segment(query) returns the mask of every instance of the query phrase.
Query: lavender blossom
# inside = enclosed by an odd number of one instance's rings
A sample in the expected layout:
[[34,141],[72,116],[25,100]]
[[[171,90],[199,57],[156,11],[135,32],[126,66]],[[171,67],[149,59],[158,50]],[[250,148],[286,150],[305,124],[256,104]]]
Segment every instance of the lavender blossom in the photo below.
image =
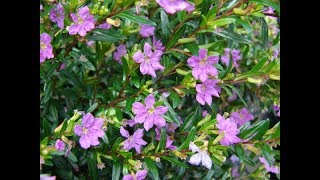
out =
[[78,14],[73,13],[70,15],[74,23],[71,25],[70,26],[68,30],[70,35],[74,35],[78,33],[81,36],[85,36],[87,33],[95,28],[95,23],[94,16],[90,14],[90,11],[88,7],[86,6],[81,8],[80,8],[77,13]]
[[237,125],[234,121],[232,117],[226,119],[222,116],[219,114],[217,114],[217,118],[216,116],[218,122],[216,126],[218,127],[219,131],[219,133],[224,133],[224,137],[220,140],[220,144],[224,146],[228,146],[232,144],[238,143],[242,140],[236,136],[240,131],[237,129]]
[[194,10],[195,9],[194,5],[188,2],[189,1],[181,0],[156,0],[156,1],[167,13],[172,14],[177,13],[175,12],[185,10],[189,12],[190,12]]
[[141,25],[140,26],[140,35],[144,37],[146,37],[153,36],[154,34],[155,27],[153,26],[143,24]]
[[249,112],[246,108],[242,108],[242,109],[236,112],[232,112],[231,115],[231,116],[234,120],[237,125],[240,126],[244,125],[245,123],[254,119],[254,116],[251,114]]
[[63,151],[65,148],[65,144],[62,140],[58,139],[55,144],[55,148],[59,151]]
[[87,149],[91,146],[95,146],[99,145],[100,142],[98,140],[99,136],[101,139],[104,135],[105,134],[103,130],[102,129],[103,123],[103,119],[99,118],[94,118],[94,117],[91,113],[87,113],[82,119],[82,123],[81,125],[77,124],[75,125],[74,130],[75,134],[81,137],[79,141],[82,148]]
[[117,48],[116,52],[114,52],[113,57],[118,63],[122,64],[121,57],[125,56],[127,53],[126,46],[124,45],[119,45]]
[[192,74],[194,78],[198,80],[199,79],[203,82],[207,80],[209,77],[210,76],[214,76],[218,75],[218,71],[217,70],[214,66],[214,64],[218,63],[219,57],[217,56],[207,56],[207,50],[205,49],[200,49],[199,52],[199,56],[194,56],[190,57],[187,61],[189,66],[192,67]]
[[211,169],[212,165],[212,161],[207,151],[203,150],[202,150],[198,147],[192,142],[190,142],[189,147],[189,149],[193,152],[197,152],[196,154],[192,155],[189,161],[187,161],[191,164],[196,165],[200,165],[198,164],[202,163],[202,165],[209,169]]
[[140,170],[135,174],[125,175],[122,180],[144,180],[146,178],[148,171],[146,170]]
[[164,67],[160,64],[160,60],[163,53],[163,51],[157,50],[154,52],[152,52],[152,48],[150,44],[146,42],[144,46],[144,53],[140,52],[142,51],[137,51],[133,56],[134,61],[140,64],[140,71],[143,75],[148,74],[155,78],[156,76],[155,70],[164,70]]
[[60,3],[56,5],[55,8],[54,8],[50,11],[50,15],[49,17],[51,21],[57,23],[58,27],[62,29],[64,29],[64,18],[65,20],[64,9],[63,7]]
[[144,127],[146,131],[147,131],[155,125],[159,128],[162,127],[164,127],[166,124],[166,120],[161,116],[166,113],[168,109],[167,107],[161,106],[154,107],[155,101],[155,99],[153,95],[151,94],[145,98],[145,105],[141,104],[143,103],[137,102],[133,103],[133,107],[132,110],[135,115],[134,121],[137,123],[144,123]]
[[230,53],[231,51],[233,65],[236,67],[239,67],[238,63],[236,62],[242,59],[241,54],[240,56],[240,51],[235,49],[232,50],[228,48],[225,48],[224,51],[225,51],[224,55],[221,56],[221,59],[223,63],[227,66],[229,65],[230,57]]
[[143,133],[143,129],[137,129],[131,137],[129,133],[127,130],[125,130],[121,125],[120,132],[122,136],[127,138],[124,142],[124,144],[123,149],[128,150],[132,149],[130,148],[135,148],[136,151],[139,155],[141,152],[141,146],[145,145],[148,143],[142,139]]
[[40,36],[40,63],[42,63],[47,59],[55,58],[54,57],[53,52],[53,48],[51,44],[51,36],[46,33],[42,33]]
[[220,81],[218,80],[213,79],[209,79],[207,80],[201,84],[197,84],[196,87],[197,94],[196,96],[196,100],[202,105],[204,105],[206,103],[209,105],[211,105],[212,101],[212,96],[219,97],[221,96],[219,94],[221,90],[216,84]]

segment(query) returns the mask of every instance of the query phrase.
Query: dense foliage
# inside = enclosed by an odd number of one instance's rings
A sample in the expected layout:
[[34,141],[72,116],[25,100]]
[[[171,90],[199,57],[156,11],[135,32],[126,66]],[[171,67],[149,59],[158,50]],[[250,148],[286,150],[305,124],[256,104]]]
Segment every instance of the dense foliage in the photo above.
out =
[[42,0],[40,6],[40,125],[40,179],[157,179],[268,179],[272,176],[279,179],[280,167],[280,32],[280,9],[278,0],[99,0]]

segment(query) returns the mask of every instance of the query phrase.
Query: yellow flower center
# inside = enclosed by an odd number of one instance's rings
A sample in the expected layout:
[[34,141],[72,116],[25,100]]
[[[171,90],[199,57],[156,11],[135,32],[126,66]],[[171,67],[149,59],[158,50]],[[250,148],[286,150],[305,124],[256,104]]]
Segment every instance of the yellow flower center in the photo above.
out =
[[46,49],[46,44],[45,44],[42,42],[40,42],[40,46],[42,50]]
[[84,23],[83,19],[81,17],[77,16],[78,18],[78,24],[80,24],[80,25]]
[[83,129],[83,134],[87,134],[88,132],[88,128],[87,130],[84,126]]
[[149,109],[148,108],[148,113],[150,114],[154,114],[153,113],[155,110],[153,107]]
[[203,66],[207,64],[207,58],[200,60],[200,66]]
[[202,85],[202,89],[201,87],[202,91],[204,91],[206,90],[206,86],[204,85]]

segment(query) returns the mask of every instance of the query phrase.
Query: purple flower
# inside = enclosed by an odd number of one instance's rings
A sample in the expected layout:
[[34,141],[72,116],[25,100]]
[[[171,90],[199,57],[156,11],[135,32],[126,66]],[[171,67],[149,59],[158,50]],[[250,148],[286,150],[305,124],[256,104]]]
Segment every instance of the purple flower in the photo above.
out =
[[143,24],[141,25],[140,26],[140,35],[144,37],[146,37],[153,36],[154,34],[155,27],[153,26]]
[[103,123],[103,119],[99,118],[94,118],[94,117],[91,113],[87,113],[82,119],[82,125],[77,124],[74,128],[74,131],[76,135],[81,136],[79,141],[82,148],[86,149],[90,147],[91,146],[95,146],[99,145],[100,142],[98,140],[99,136],[101,139],[104,135],[105,134],[103,130],[102,129]]
[[238,168],[236,167],[232,167],[232,169],[231,174],[233,178],[241,176],[240,175],[238,171]]
[[214,76],[218,75],[218,71],[217,70],[214,66],[214,64],[218,63],[219,57],[217,56],[207,56],[207,50],[202,48],[202,49],[199,50],[199,56],[194,56],[190,57],[187,61],[189,66],[192,67],[192,74],[194,78],[198,80],[199,79],[203,82],[208,79],[208,76]]
[[96,42],[91,40],[86,42],[87,46],[92,47],[94,44]]
[[64,9],[63,7],[60,3],[56,5],[56,7],[51,10],[50,15],[50,17],[49,15],[51,21],[58,24],[58,27],[62,29],[64,28],[64,17],[65,19],[64,13]]
[[125,175],[123,178],[123,180],[144,180],[146,178],[148,171],[146,170],[140,170],[135,174],[129,175]]
[[213,79],[209,79],[207,80],[201,84],[197,84],[196,87],[197,94],[196,96],[196,100],[202,105],[204,105],[206,103],[209,105],[211,105],[212,101],[212,96],[219,97],[220,97],[219,94],[221,90],[216,84],[220,81],[218,80]]
[[234,164],[238,163],[240,160],[237,156],[233,154],[230,158],[230,161]]
[[62,63],[59,70],[60,71],[64,69],[65,69],[66,65],[65,63]]
[[172,122],[171,123],[167,123],[166,126],[165,130],[166,128],[166,132],[170,133],[174,133],[175,131],[178,127],[178,125],[176,123]]
[[59,151],[63,151],[65,148],[65,144],[62,140],[58,139],[55,144],[55,148]]
[[56,176],[50,176],[46,174],[42,174],[41,176],[40,174],[40,180],[55,180],[56,178]]
[[277,58],[279,54],[280,49],[275,49],[273,52],[273,58]]
[[132,127],[137,123],[133,120],[129,119],[130,120],[124,120],[123,122],[123,126],[130,125],[128,126]]
[[209,169],[211,169],[212,165],[212,161],[207,151],[202,150],[198,147],[192,142],[190,142],[189,147],[189,149],[193,152],[197,152],[196,154],[192,155],[189,161],[187,161],[191,164],[195,165],[199,165],[200,163],[201,162],[203,166],[204,166]]
[[43,5],[41,3],[40,5],[40,11],[44,10],[43,9]]
[[111,28],[112,25],[106,22],[101,24],[98,26],[98,28],[105,29],[107,30]]
[[53,58],[54,57],[53,53],[53,49],[51,43],[50,45],[51,41],[51,36],[46,33],[42,33],[40,36],[40,63],[44,62],[47,59]]
[[223,63],[227,66],[229,65],[230,55],[230,50],[231,52],[233,65],[236,67],[238,67],[239,66],[237,62],[238,61],[242,59],[241,55],[240,54],[240,50],[236,50],[234,49],[232,50],[228,48],[225,48],[224,51],[225,51],[224,55],[221,56],[221,59]]
[[120,132],[122,136],[127,138],[124,142],[124,144],[123,149],[128,150],[132,149],[130,148],[135,148],[136,151],[139,155],[141,152],[141,146],[145,145],[148,143],[142,139],[143,133],[143,129],[137,129],[131,137],[129,133],[127,130],[125,130],[121,125]]
[[78,33],[80,36],[84,36],[88,33],[87,32],[92,30],[95,28],[95,24],[94,16],[90,14],[89,8],[86,6],[81,8],[80,8],[77,13],[78,14],[73,13],[72,12],[71,17],[74,23],[71,25],[70,26],[68,30],[70,35],[74,35]]
[[237,130],[237,125],[234,121],[232,117],[226,119],[222,116],[219,114],[217,114],[217,118],[216,116],[218,122],[216,126],[218,127],[219,131],[219,133],[224,133],[224,137],[220,140],[220,144],[224,146],[229,146],[229,145],[237,143],[241,141],[241,139],[236,136],[239,132],[238,128]]
[[156,0],[156,1],[167,13],[172,14],[177,13],[175,12],[185,10],[189,12],[190,12],[194,10],[195,9],[194,5],[188,2],[189,1],[181,0]]
[[206,117],[208,114],[207,110],[203,110],[202,113],[202,117]]
[[117,62],[118,60],[118,63],[122,64],[121,57],[126,55],[127,53],[126,46],[124,45],[119,45],[117,48],[117,50],[118,51],[114,52],[113,57]]
[[166,122],[162,115],[166,113],[168,109],[167,107],[161,106],[154,107],[155,101],[155,99],[153,95],[151,94],[145,98],[145,105],[141,104],[143,103],[137,102],[133,103],[133,107],[132,110],[135,115],[134,120],[137,123],[144,123],[144,127],[146,130],[147,131],[155,125],[159,128],[162,127],[166,126]]
[[161,40],[156,40],[155,36],[153,36],[153,47],[154,51],[159,50],[163,51],[165,48],[162,43]]
[[[173,150],[177,148],[177,147],[173,145],[173,140],[170,139],[170,136],[167,135],[166,138],[166,148],[171,149],[169,150]],[[155,139],[158,141],[160,141],[160,130],[157,128],[155,129],[156,135]]]
[[160,60],[163,53],[163,51],[157,50],[154,52],[152,52],[152,49],[150,44],[146,42],[144,45],[144,52],[143,54],[140,50],[136,52],[133,56],[134,61],[140,64],[140,71],[143,75],[148,74],[155,78],[156,76],[155,70],[164,70],[164,67],[160,64]]
[[263,164],[264,164],[265,169],[269,172],[276,173],[276,174],[279,173],[279,167],[275,166],[270,166],[268,162],[266,161],[264,157],[259,157],[260,162]]
[[236,112],[232,112],[231,115],[231,116],[234,120],[237,125],[240,126],[241,126],[247,122],[253,120],[254,118],[255,117],[251,114],[249,112],[246,108],[242,108],[242,109]]
[[233,89],[232,91],[232,95],[228,97],[228,101],[231,102],[236,100],[237,99],[237,95],[235,91]]
[[280,116],[280,106],[278,105],[274,105],[273,107],[274,111],[278,114],[276,114],[279,118]]

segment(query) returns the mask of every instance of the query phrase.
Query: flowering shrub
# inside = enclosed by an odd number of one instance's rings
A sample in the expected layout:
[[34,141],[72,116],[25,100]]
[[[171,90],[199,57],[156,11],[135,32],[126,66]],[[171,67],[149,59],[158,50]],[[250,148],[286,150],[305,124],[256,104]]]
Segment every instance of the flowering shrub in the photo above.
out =
[[280,168],[280,91],[280,43],[279,16],[280,12],[278,0],[207,0],[73,0],[51,1],[41,1],[40,10],[40,83],[41,87],[40,100],[41,117],[40,140],[40,179],[123,179],[127,180],[160,179],[263,179],[273,177],[279,178]]

